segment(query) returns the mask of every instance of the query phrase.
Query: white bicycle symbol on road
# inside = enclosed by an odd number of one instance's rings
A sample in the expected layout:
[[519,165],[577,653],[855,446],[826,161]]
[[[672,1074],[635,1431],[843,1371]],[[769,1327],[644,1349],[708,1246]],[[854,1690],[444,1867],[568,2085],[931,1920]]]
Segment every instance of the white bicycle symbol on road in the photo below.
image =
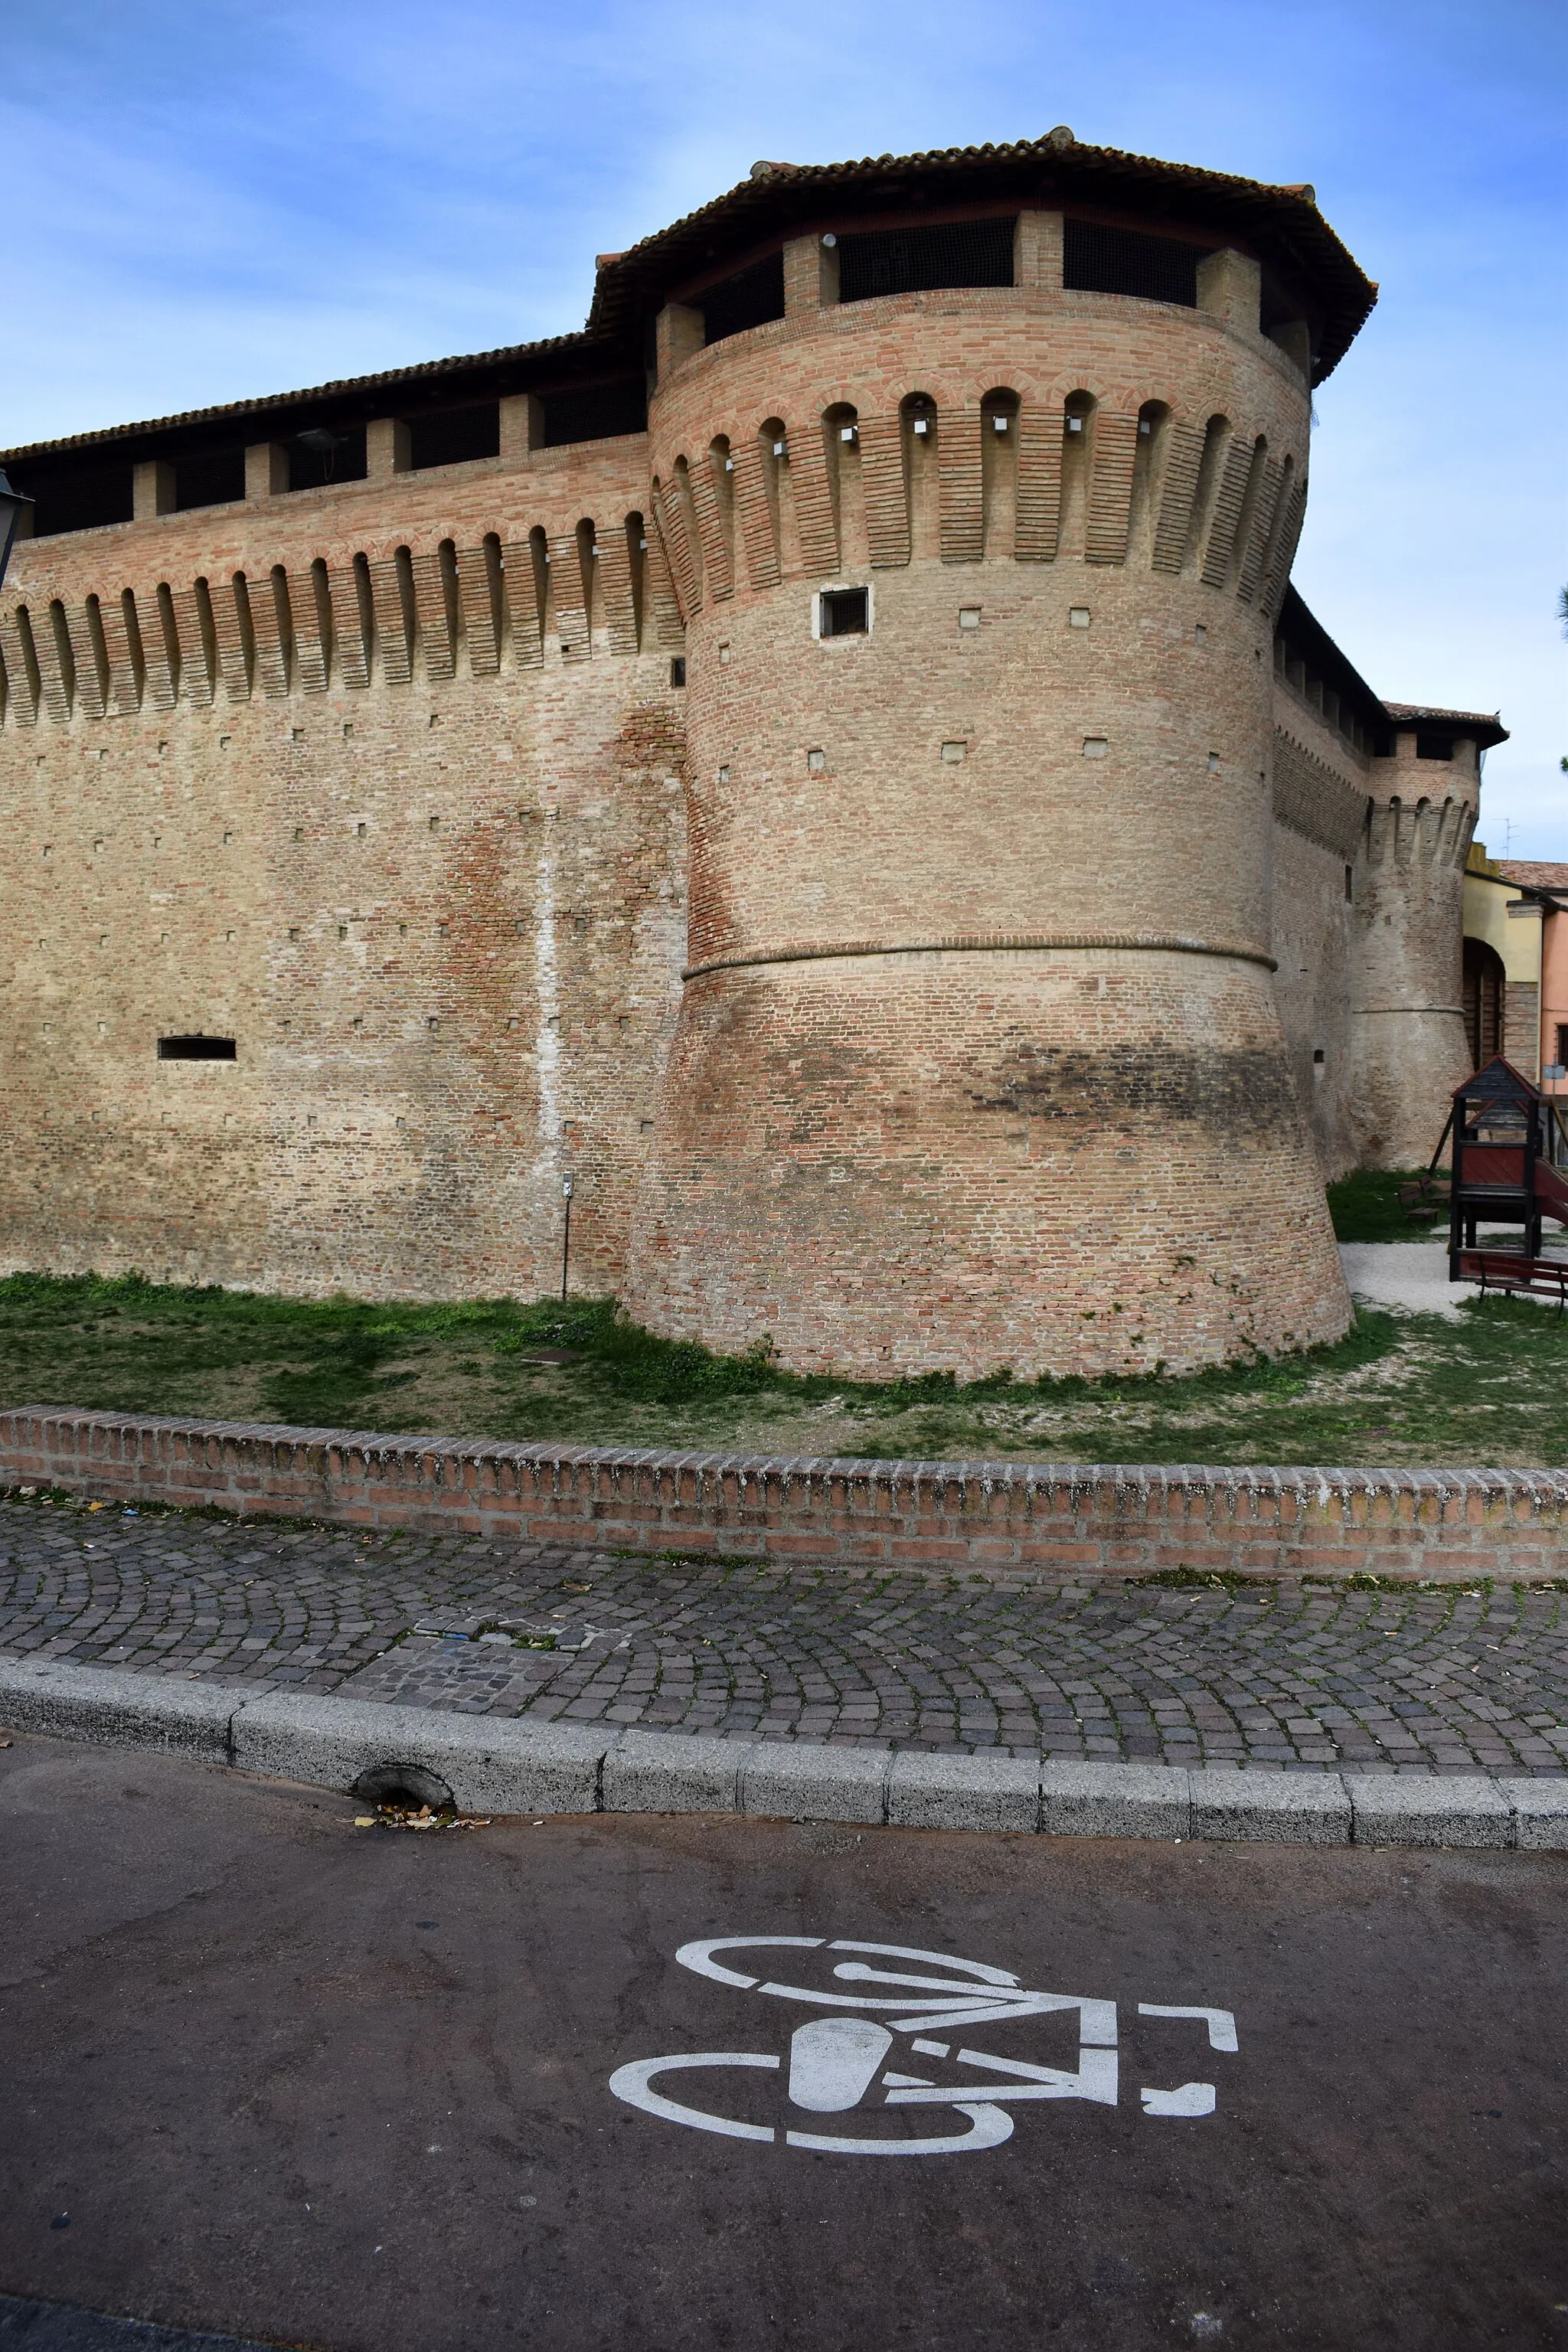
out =
[[[1118,2018],[1115,2001],[1027,1990],[1006,1969],[929,1950],[845,1939],[782,1936],[709,1937],[684,1944],[674,1956],[680,1965],[724,1987],[828,2011],[792,2032],[787,2052],[787,2097],[792,2107],[820,2116],[924,2106],[946,2107],[967,2120],[968,2129],[921,2137],[850,2136],[784,2126],[781,2138],[789,2148],[861,2155],[938,2155],[993,2148],[1012,2137],[1012,2107],[1024,2102],[1070,2098],[1114,2107],[1119,2098]],[[776,2143],[780,2130],[682,2103],[653,2086],[663,2077],[704,2070],[786,2071],[784,2057],[757,2051],[707,2051],[639,2060],[617,2068],[608,2084],[616,2097],[659,2119],[734,2138]],[[1022,2062],[935,2038],[972,2025],[991,2026],[1068,2010],[1079,2012],[1077,2070]],[[780,1951],[845,1955],[830,1962],[832,1986],[822,1988],[777,1981],[721,1963],[716,1954]],[[1139,2016],[1204,2024],[1210,2050],[1235,2053],[1238,2046],[1234,2015],[1215,2006],[1138,2003]],[[1188,2081],[1173,2088],[1142,2087],[1140,2096],[1146,2116],[1194,2118],[1215,2112],[1215,2084]],[[942,2080],[938,2074],[900,2072],[896,2036],[910,2036],[910,2056],[988,2073],[985,2079]]]

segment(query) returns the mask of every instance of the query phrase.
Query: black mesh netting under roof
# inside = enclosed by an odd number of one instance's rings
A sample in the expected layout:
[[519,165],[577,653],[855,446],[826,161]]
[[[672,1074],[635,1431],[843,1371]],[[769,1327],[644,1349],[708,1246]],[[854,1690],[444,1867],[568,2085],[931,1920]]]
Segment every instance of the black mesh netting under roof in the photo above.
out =
[[779,250],[715,285],[697,299],[703,312],[705,341],[709,345],[752,328],[784,317],[784,255]]
[[845,303],[906,292],[964,287],[1007,287],[1013,285],[1016,217],[1006,217],[848,235],[839,237],[839,299]]
[[1184,241],[1069,218],[1064,222],[1064,287],[1070,290],[1097,291],[1197,307],[1196,271],[1210,249]]

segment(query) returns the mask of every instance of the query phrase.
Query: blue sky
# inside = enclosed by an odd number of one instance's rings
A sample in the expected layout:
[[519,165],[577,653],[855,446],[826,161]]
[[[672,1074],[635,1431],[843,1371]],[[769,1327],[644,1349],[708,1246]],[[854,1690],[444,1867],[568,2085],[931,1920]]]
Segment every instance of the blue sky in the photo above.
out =
[[1563,556],[1563,153],[1568,16],[1556,0],[1182,0],[986,1],[961,9],[926,0],[858,0],[847,9],[554,0],[316,0],[309,6],[255,0],[0,0],[0,152],[10,219],[0,345],[0,446],[563,331],[584,320],[595,249],[620,249],[735,183],[757,157],[809,162],[1037,135],[1065,121],[1084,140],[1271,180],[1314,182],[1323,211],[1384,293],[1357,345],[1320,394],[1311,501],[1296,582],[1373,687],[1393,698],[1501,711],[1514,740],[1488,757],[1483,831],[1495,854],[1568,858],[1564,648],[1554,611]]

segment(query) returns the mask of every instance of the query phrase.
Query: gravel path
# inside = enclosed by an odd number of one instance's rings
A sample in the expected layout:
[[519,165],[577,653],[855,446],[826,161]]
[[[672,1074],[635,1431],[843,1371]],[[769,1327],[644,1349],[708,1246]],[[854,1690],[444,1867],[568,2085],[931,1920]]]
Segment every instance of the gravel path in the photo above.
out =
[[1296,1581],[1192,1590],[1057,1577],[1003,1584],[861,1571],[661,1560],[442,1538],[244,1524],[42,1501],[0,1500],[0,1650],[276,1687],[331,1690],[395,1705],[816,1740],[889,1740],[900,1746],[1316,1769],[1546,1773],[1568,1770],[1568,1592],[1547,1589],[1355,1591]]
[[[1449,1282],[1447,1238],[1440,1242],[1341,1243],[1340,1254],[1352,1295],[1373,1304],[1457,1318],[1462,1301],[1481,1296],[1479,1284]],[[1482,1226],[1479,1236],[1482,1247],[1491,1240],[1519,1240],[1519,1228]],[[1549,1228],[1542,1244],[1542,1255],[1554,1257],[1568,1255],[1557,1229]],[[1517,1292],[1516,1296],[1555,1308],[1556,1302],[1543,1295]]]

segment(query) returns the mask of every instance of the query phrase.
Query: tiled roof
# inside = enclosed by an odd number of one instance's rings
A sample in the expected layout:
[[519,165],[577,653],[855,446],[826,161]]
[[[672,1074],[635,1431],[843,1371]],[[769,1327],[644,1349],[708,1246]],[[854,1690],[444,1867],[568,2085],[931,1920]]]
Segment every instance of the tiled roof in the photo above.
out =
[[1568,891],[1568,862],[1503,860],[1492,860],[1499,873],[1515,884],[1552,892]]
[[330,415],[334,406],[351,402],[363,409],[363,394],[381,387],[400,387],[435,379],[507,373],[553,353],[569,360],[584,355],[595,357],[590,336],[580,332],[474,354],[450,357],[309,387],[96,430],[0,452],[0,467],[49,454],[100,448],[107,452],[131,437],[165,434],[229,419],[241,420],[294,408]]
[[1427,706],[1419,706],[1386,701],[1384,706],[1390,717],[1403,724],[1429,722],[1454,727],[1479,728],[1488,731],[1500,740],[1504,739],[1498,714],[1488,714]]
[[127,442],[182,436],[191,428],[300,412],[310,421],[364,411],[365,394],[442,383],[460,396],[485,396],[493,378],[534,389],[561,369],[604,373],[641,366],[641,323],[677,288],[744,259],[758,247],[835,215],[873,215],[907,205],[951,208],[1007,201],[1142,215],[1163,226],[1238,236],[1275,271],[1310,298],[1320,321],[1315,382],[1330,373],[1374,304],[1376,290],[1322,218],[1309,185],[1275,185],[1081,143],[1059,130],[1040,140],[873,158],[819,166],[770,163],[711,203],[619,254],[600,256],[590,318],[583,332],[397,369],[72,436],[0,453],[0,465],[59,453],[113,452]]
[[1079,142],[1063,128],[1039,140],[870,158],[820,166],[772,163],[754,166],[750,179],[619,256],[598,278],[589,331],[617,328],[624,305],[650,276],[667,284],[693,277],[779,232],[818,220],[847,199],[870,214],[907,201],[952,205],[1011,198],[1048,205],[1059,203],[1148,215],[1174,228],[1184,225],[1239,233],[1264,260],[1310,292],[1322,315],[1315,383],[1331,373],[1374,304],[1377,290],[1324,221],[1309,184],[1273,184]]

